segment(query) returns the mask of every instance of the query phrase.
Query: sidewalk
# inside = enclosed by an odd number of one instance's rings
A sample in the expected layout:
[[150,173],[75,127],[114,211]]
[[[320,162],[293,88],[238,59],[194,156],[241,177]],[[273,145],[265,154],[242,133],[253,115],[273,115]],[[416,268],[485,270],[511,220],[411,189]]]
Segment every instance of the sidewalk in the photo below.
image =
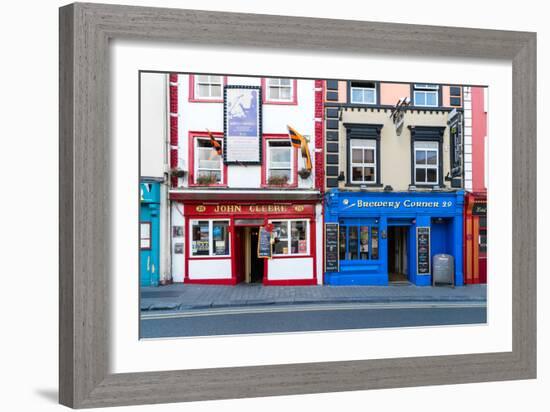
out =
[[482,303],[486,302],[486,285],[471,285],[453,288],[449,287],[418,287],[413,285],[369,286],[266,286],[258,284],[239,284],[234,286],[197,285],[174,284],[160,287],[146,287],[140,289],[140,307],[142,311],[163,310],[169,310],[173,311],[182,310],[270,305],[315,304],[326,304],[360,302],[365,303],[432,302],[475,302]]

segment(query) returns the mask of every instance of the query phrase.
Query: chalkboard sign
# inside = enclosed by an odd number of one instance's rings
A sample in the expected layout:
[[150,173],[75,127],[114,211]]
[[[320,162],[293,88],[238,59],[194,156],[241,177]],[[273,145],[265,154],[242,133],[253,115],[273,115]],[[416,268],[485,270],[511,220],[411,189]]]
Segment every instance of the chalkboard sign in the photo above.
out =
[[430,265],[430,227],[417,227],[417,274],[431,274]]
[[271,236],[271,232],[264,227],[260,226],[259,230],[258,243],[258,249],[257,253],[259,258],[271,258],[272,254]]
[[339,223],[325,223],[325,272],[339,272],[339,235]]

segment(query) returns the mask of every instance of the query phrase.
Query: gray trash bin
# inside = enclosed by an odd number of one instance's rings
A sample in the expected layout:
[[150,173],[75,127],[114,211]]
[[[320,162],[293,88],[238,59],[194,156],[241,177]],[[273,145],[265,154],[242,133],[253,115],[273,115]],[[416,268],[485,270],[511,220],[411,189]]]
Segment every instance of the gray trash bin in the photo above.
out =
[[454,259],[452,255],[446,254],[438,254],[433,256],[433,285],[449,285],[454,286]]

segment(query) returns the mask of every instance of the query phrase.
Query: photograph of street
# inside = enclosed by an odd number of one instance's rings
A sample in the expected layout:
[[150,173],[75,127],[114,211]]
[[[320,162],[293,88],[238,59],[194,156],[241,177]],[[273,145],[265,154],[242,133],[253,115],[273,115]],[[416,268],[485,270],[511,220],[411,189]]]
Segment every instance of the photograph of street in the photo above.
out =
[[377,80],[282,78],[199,73],[139,72],[140,157],[139,208],[139,236],[140,334],[141,339],[451,325],[487,323],[487,116],[488,88],[482,86]]

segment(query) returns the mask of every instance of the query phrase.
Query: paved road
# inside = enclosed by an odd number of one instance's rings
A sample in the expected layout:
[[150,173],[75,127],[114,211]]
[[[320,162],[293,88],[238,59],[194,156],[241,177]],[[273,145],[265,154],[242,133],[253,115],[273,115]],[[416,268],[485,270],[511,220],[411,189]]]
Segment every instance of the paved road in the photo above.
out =
[[308,331],[374,328],[486,323],[486,307],[482,304],[440,304],[432,305],[424,303],[423,304],[395,305],[390,304],[346,305],[331,305],[272,307],[193,311],[185,312],[146,313],[142,315],[141,328],[141,338],[187,337],[196,336]]

